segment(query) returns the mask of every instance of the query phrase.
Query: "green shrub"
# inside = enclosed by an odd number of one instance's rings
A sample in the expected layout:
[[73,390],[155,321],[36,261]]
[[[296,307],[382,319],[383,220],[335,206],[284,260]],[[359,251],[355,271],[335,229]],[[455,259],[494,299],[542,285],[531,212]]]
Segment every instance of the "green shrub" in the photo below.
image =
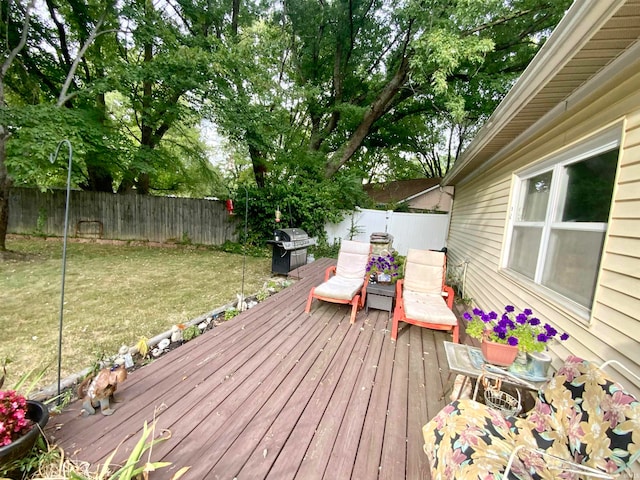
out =
[[229,320],[233,318],[239,314],[240,312],[238,309],[234,308],[230,308],[226,310],[224,316],[225,320]]
[[200,330],[197,325],[191,325],[183,330],[183,340],[185,341],[189,341],[198,336],[201,334]]

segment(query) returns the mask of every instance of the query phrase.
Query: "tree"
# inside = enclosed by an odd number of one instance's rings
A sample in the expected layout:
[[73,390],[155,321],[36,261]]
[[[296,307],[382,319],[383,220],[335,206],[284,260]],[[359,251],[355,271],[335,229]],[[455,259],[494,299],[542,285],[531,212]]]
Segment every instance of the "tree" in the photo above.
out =
[[[9,128],[5,122],[0,121],[0,251],[6,251],[6,238],[9,216],[9,189],[12,183],[12,180],[8,173],[6,165],[6,143],[10,135]],[[30,21],[30,13],[36,0],[30,0],[26,7],[22,24],[22,33],[16,46],[12,48],[4,47],[4,51],[6,56],[0,68],[0,110],[6,110],[5,89],[5,78],[9,69],[20,51],[25,47],[27,39]],[[8,10],[9,5],[5,6]]]
[[[325,178],[333,178],[340,170],[354,168],[373,150],[393,151],[398,155],[418,149],[427,174],[444,174],[474,130],[493,110],[513,81],[533,57],[569,5],[570,1],[518,0],[512,2],[475,0],[458,1],[440,0],[396,2],[389,0],[340,0],[333,2],[319,2],[312,0],[283,0],[279,7],[271,10],[269,20],[260,30],[241,31],[237,43],[226,44],[236,54],[244,40],[253,51],[234,55],[235,65],[227,70],[228,85],[243,85],[245,91],[234,101],[231,94],[221,97],[234,102],[234,108],[218,108],[216,118],[233,137],[243,138],[251,146],[254,172],[260,186],[264,184],[267,170],[278,176],[284,162],[288,171],[313,171]],[[454,134],[447,137],[433,133],[443,125]]]
[[[41,165],[35,168],[43,150],[52,147],[37,139],[44,131],[82,139],[74,148],[74,183],[82,188],[101,191],[134,191],[141,193],[174,189],[173,193],[194,187],[197,179],[212,180],[212,174],[203,145],[194,133],[201,119],[200,105],[211,80],[211,54],[219,43],[214,33],[220,29],[219,22],[226,22],[225,12],[212,1],[153,2],[145,0],[130,0],[114,4],[108,0],[95,0],[89,3],[73,1],[60,4],[47,0],[47,11],[33,16],[36,26],[9,79],[9,85],[14,99],[12,117],[19,131],[20,142],[13,142],[9,160],[10,167],[21,181],[30,183],[43,177]],[[99,18],[111,35],[100,35],[90,45],[73,75],[64,77],[73,65],[73,58],[69,52],[79,48],[89,36]],[[55,100],[66,110],[56,122],[52,115],[29,112],[29,105],[42,106]],[[58,102],[65,87],[75,92]],[[49,139],[60,138],[50,134]]]

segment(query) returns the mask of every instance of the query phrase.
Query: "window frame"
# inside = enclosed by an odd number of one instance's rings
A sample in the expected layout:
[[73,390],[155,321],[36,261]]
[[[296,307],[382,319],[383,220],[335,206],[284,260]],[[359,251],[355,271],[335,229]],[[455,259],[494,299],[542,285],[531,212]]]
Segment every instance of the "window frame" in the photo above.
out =
[[[567,195],[568,177],[565,167],[603,153],[618,149],[618,165],[616,169],[616,180],[619,167],[622,132],[621,126],[616,126],[593,136],[561,151],[554,152],[541,161],[513,173],[509,212],[501,265],[502,272],[527,284],[537,291],[541,292],[553,301],[575,312],[588,322],[593,307],[593,303],[588,307],[558,292],[542,283],[545,264],[549,249],[552,232],[560,230],[567,231],[604,232],[605,240],[614,199],[612,195],[609,211],[609,217],[606,222],[562,222],[561,218]],[[512,248],[514,231],[518,227],[541,228],[540,241],[534,275],[530,277],[510,268],[509,261]],[[548,172],[552,174],[549,196],[544,221],[527,221],[519,220],[523,215],[526,196],[525,190],[528,180]],[[596,273],[598,277],[600,268]]]

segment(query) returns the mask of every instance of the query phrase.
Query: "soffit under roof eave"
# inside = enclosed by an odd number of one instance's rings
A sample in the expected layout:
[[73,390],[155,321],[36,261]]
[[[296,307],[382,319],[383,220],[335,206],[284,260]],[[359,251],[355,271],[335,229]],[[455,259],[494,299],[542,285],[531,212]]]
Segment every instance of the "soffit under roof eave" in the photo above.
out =
[[[621,0],[603,2],[584,0],[576,0],[565,15],[545,44],[469,145],[441,182],[442,187],[452,185],[464,178],[466,169],[476,163],[486,163],[487,157],[491,157],[493,153],[485,151],[489,143],[505,129],[518,113],[522,112],[541,89],[550,83],[562,69],[584,46],[610,17],[627,1]],[[504,147],[515,138],[509,138],[502,143]],[[533,125],[538,119],[530,121]]]
[[600,97],[613,86],[617,85],[640,72],[640,40],[636,40],[636,42],[606,68],[601,71],[569,96],[540,118],[528,128],[503,146],[500,150],[491,152],[485,150],[485,155],[477,157],[477,163],[473,171],[464,171],[462,176],[465,182],[473,179],[496,163],[501,161],[513,153],[532,138],[554,128],[568,116],[570,116],[585,103],[589,103]]

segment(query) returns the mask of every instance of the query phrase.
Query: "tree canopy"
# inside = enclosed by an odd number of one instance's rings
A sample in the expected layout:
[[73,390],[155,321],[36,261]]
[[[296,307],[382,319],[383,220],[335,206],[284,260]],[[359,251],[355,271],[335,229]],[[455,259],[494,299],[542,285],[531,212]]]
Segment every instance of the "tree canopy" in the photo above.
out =
[[[531,60],[570,4],[570,0],[281,0],[273,3],[254,0],[83,0],[38,0],[31,9],[25,0],[11,0],[0,5],[0,30],[6,59],[15,52],[1,78],[0,119],[2,130],[0,165],[15,182],[44,188],[64,182],[65,164],[47,165],[48,156],[60,139],[69,138],[74,146],[74,185],[90,190],[197,195],[225,195],[237,189],[237,178],[220,181],[221,172],[208,161],[207,147],[198,134],[202,120],[210,120],[251,167],[255,194],[266,202],[283,202],[299,198],[304,207],[324,211],[318,202],[334,201],[328,213],[351,207],[360,199],[362,181],[444,175],[466,144]],[[319,230],[314,219],[309,231]]]

